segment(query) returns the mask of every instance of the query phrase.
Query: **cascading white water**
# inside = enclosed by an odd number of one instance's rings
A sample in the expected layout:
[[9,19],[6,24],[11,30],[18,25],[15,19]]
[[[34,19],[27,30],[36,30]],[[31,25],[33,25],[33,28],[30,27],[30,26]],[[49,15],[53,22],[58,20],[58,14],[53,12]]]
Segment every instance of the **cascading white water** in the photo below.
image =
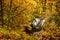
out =
[[35,20],[33,20],[32,24],[34,28],[38,28],[37,29],[42,26],[43,26],[43,25],[45,21],[45,19],[35,18]]

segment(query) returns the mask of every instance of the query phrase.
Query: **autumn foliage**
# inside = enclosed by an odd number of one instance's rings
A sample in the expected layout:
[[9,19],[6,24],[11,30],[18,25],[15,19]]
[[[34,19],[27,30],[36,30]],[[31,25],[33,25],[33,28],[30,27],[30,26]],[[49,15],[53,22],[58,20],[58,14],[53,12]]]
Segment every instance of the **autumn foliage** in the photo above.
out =
[[[0,3],[1,1],[0,7],[1,5],[0,10],[1,10],[0,13],[1,17],[0,15],[0,39],[3,40],[60,40],[60,0],[1,0]],[[34,33],[38,35],[37,36],[32,34],[32,32],[30,35],[28,34],[24,31],[25,29],[25,27],[27,27],[29,31],[30,30],[33,28],[30,26],[32,23],[32,21],[36,18],[34,17],[39,17],[46,20],[43,26],[44,30],[43,28],[41,31]],[[38,34],[39,32],[39,36]]]

